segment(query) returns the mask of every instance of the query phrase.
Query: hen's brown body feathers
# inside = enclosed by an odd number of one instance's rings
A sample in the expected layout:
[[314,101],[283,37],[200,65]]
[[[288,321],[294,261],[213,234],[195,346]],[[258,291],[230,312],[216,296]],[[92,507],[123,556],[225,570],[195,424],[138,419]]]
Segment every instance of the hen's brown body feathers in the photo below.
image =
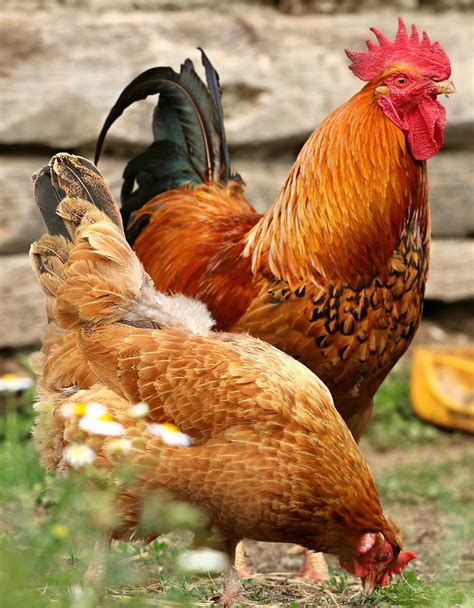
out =
[[[326,403],[328,395],[320,384],[316,385],[309,372],[301,374],[301,368],[288,357],[282,369],[282,359],[267,345],[245,337],[226,334],[213,337],[193,336],[182,330],[173,329],[150,331],[121,326],[111,331],[108,326],[96,331],[91,338],[81,337],[80,346],[91,366],[108,386],[131,402],[147,400],[152,420],[173,422],[196,440],[197,445],[189,450],[164,449],[159,441],[148,441],[137,461],[139,465],[136,489],[128,492],[137,502],[144,493],[164,488],[200,506],[211,514],[213,523],[221,537],[231,539],[246,537],[279,542],[299,542],[326,551],[334,551],[341,541],[339,524],[332,526],[332,519],[352,517],[353,526],[362,513],[358,514],[357,497],[362,493],[370,503],[378,500],[373,485],[367,483],[368,471],[348,483],[347,477],[356,458],[356,468],[363,465],[355,445],[341,423],[336,424],[331,413],[327,418]],[[325,487],[328,478],[337,489],[331,498]],[[323,526],[325,531],[315,547],[313,538]],[[348,449],[339,457],[341,443]],[[377,520],[381,512],[369,515]],[[282,381],[274,381],[278,374]]]

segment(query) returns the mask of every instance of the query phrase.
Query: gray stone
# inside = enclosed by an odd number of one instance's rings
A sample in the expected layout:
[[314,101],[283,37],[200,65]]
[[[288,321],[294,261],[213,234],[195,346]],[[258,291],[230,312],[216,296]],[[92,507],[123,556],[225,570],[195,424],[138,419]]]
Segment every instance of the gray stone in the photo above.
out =
[[[139,10],[151,10],[165,9],[174,11],[205,7],[220,10],[235,4],[234,0],[3,0],[0,9],[11,8],[23,10],[48,9],[59,7],[87,9],[91,11],[116,10],[124,11]],[[370,10],[386,9],[386,0],[239,0],[239,4],[267,5],[272,4],[282,12],[294,15],[299,15],[307,13],[321,13],[326,14],[360,12]],[[420,8],[443,11],[451,9],[468,11],[473,9],[473,0],[392,0],[391,9],[415,10]]]
[[428,170],[429,196],[431,208],[432,234],[437,237],[452,237],[474,236],[474,152],[449,152],[445,151],[438,154],[428,162]]
[[0,348],[21,348],[39,343],[46,324],[46,318],[45,297],[34,277],[27,254],[22,255],[0,256],[0,292],[2,296],[0,300]]
[[432,240],[430,271],[426,292],[426,298],[448,302],[452,302],[474,298],[474,240],[453,240],[449,239],[443,240]]
[[33,201],[31,175],[50,159],[47,159],[33,157],[4,157],[0,166],[0,254],[13,253],[23,253],[28,251],[30,244],[42,234],[44,227],[43,221]]
[[[473,204],[474,188],[474,154],[466,152],[450,152],[439,154],[429,161],[429,178],[430,202],[432,214],[432,232],[435,237],[445,237],[458,238],[474,235],[474,208]],[[0,167],[0,254],[13,253],[26,253],[32,241],[38,238],[43,232],[43,223],[32,196],[31,175],[49,161],[50,155],[29,157],[3,157]],[[283,184],[293,160],[292,156],[279,156],[272,159],[252,159],[234,155],[233,169],[240,173],[246,183],[246,194],[249,200],[260,213],[264,213],[269,207]],[[122,181],[121,176],[126,160],[105,156],[100,163],[100,168],[118,201]]]
[[[282,141],[301,141],[328,112],[345,101],[363,85],[348,70],[344,48],[363,49],[369,26],[375,24],[390,36],[396,28],[396,13],[296,17],[283,14],[268,7],[232,5],[217,11],[204,8],[190,11],[136,11],[128,12],[55,9],[34,12],[2,10],[1,30],[2,44],[0,84],[2,95],[2,111],[0,121],[0,144],[47,145],[51,147],[74,148],[92,144],[108,111],[125,84],[140,71],[155,65],[171,65],[176,68],[188,56],[200,64],[197,46],[203,45],[222,76],[228,135],[231,146],[253,146]],[[447,135],[458,144],[466,145],[473,130],[471,59],[466,50],[471,46],[472,16],[449,13],[442,16],[405,13],[407,22],[415,21],[447,50],[453,65],[453,77],[460,91],[446,102],[449,118]],[[129,145],[149,142],[152,99],[128,110],[111,131],[111,145]]]

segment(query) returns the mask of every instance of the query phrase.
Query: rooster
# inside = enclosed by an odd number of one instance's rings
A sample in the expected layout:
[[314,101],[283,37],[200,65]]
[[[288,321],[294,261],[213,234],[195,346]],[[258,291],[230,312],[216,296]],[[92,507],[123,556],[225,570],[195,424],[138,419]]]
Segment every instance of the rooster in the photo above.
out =
[[[48,328],[41,355],[35,361],[39,376],[39,417],[34,435],[46,468],[63,471],[67,466],[65,451],[79,436],[97,454],[96,465],[114,477],[118,458],[111,448],[120,427],[123,440],[128,442],[127,460],[135,473],[119,482],[116,504],[120,517],[110,536],[130,539],[140,533],[140,514],[145,497],[162,488],[173,495],[196,505],[208,512],[213,530],[227,551],[231,562],[224,581],[223,604],[230,605],[238,598],[239,582],[233,563],[236,544],[243,536],[265,541],[298,542],[311,549],[337,554],[343,568],[361,578],[367,593],[400,571],[415,555],[401,550],[402,540],[396,525],[384,515],[372,475],[354,440],[335,408],[325,385],[303,365],[268,344],[250,336],[212,331],[212,319],[204,305],[181,295],[166,296],[158,292],[125,239],[119,211],[97,169],[87,160],[61,153],[35,176],[35,194],[49,233],[32,245],[30,253],[33,269],[48,298]],[[71,413],[78,402],[103,407],[105,424],[114,424],[114,434],[81,425]],[[195,441],[191,447],[169,447],[151,431],[154,425],[166,422],[180,426]],[[142,400],[150,404],[146,424],[129,413],[131,405]]]
[[207,86],[199,79],[188,59],[177,74],[170,68],[152,68],[139,76],[125,88],[107,118],[98,139],[96,162],[109,127],[135,101],[160,92],[160,97],[153,116],[154,141],[148,149],[131,160],[124,171],[122,211],[127,237],[160,291],[185,293],[206,303],[220,330],[251,333],[299,360],[320,377],[332,393],[335,405],[358,442],[368,423],[376,390],[409,345],[419,324],[428,267],[429,243],[429,218],[425,161],[441,149],[447,112],[437,99],[438,95],[453,93],[450,63],[445,51],[424,32],[421,39],[414,25],[409,35],[401,18],[394,42],[373,27],[377,42],[367,41],[367,52],[347,51],[353,74],[368,83],[359,92],[332,113],[317,127],[302,149],[272,207],[264,216],[257,214],[245,199],[243,181],[231,172],[224,130],[218,75],[203,52]]
[[188,294],[206,303],[219,329],[250,332],[300,360],[323,379],[332,392],[336,406],[358,441],[369,419],[373,395],[386,375],[409,345],[420,319],[428,263],[429,241],[429,218],[425,161],[438,152],[443,142],[445,111],[436,96],[454,92],[449,59],[438,43],[432,43],[424,32],[421,41],[414,25],[410,37],[401,18],[394,42],[372,27],[379,44],[367,41],[368,52],[347,51],[354,75],[369,82],[360,92],[326,118],[306,142],[271,209],[263,216],[258,215],[244,198],[243,181],[231,173],[223,123],[218,76],[203,53],[208,85],[207,90],[188,59],[178,75],[170,68],[152,68],[135,79],[119,97],[99,136],[96,161],[108,130],[120,114],[136,100],[161,92],[153,120],[154,143],[125,167],[122,195],[122,212],[128,238],[159,290]]

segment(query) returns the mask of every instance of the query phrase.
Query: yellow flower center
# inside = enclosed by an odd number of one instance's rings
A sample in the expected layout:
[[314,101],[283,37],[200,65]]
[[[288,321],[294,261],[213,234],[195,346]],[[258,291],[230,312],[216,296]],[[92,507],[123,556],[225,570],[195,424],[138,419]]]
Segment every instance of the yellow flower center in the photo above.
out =
[[172,432],[179,433],[180,431],[178,427],[171,423],[170,423],[167,422],[162,425],[165,429],[170,431]]
[[74,414],[78,417],[83,417],[86,413],[87,404],[82,402],[80,402],[74,404]]
[[60,540],[66,538],[68,535],[68,531],[67,527],[63,524],[58,523],[51,526],[51,534],[53,538],[60,539]]

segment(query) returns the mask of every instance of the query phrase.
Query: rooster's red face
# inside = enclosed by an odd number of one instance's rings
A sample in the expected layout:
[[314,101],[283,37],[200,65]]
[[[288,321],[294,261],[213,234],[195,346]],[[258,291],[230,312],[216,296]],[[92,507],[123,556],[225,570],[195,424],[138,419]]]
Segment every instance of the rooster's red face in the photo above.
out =
[[401,574],[402,569],[412,560],[417,557],[414,553],[407,551],[399,551],[398,546],[395,551],[394,548],[384,537],[381,533],[366,533],[361,538],[357,546],[358,551],[356,556],[351,563],[341,562],[341,566],[353,575],[361,577],[364,594],[368,595],[374,591],[378,586],[385,586],[392,576],[396,574]]
[[448,56],[437,42],[432,43],[424,31],[421,40],[416,27],[412,26],[411,35],[408,35],[403,19],[399,19],[399,26],[394,42],[390,40],[375,28],[371,28],[377,39],[378,45],[371,41],[367,40],[368,52],[345,51],[353,63],[349,66],[355,75],[364,80],[376,83],[375,93],[377,101],[386,116],[392,121],[405,133],[411,154],[417,160],[426,160],[438,152],[443,142],[443,134],[446,123],[446,110],[436,99],[439,94],[455,93],[454,85],[450,82],[451,68]]
[[418,71],[407,66],[397,66],[387,70],[381,84],[375,90],[377,101],[386,116],[391,120],[405,133],[411,153],[418,160],[426,160],[438,152],[442,145],[444,129],[446,124],[446,109],[437,101],[437,96],[443,93],[447,94],[456,92],[454,86],[448,79],[441,80],[436,76],[426,76]]

